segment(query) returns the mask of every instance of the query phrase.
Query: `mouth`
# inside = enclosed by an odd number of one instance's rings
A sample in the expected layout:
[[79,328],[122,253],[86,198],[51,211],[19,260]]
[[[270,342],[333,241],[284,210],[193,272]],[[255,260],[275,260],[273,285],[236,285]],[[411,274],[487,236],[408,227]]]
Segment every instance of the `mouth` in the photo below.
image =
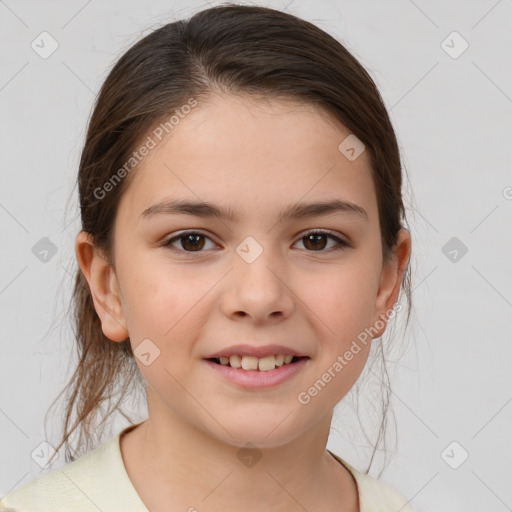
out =
[[288,381],[293,381],[294,377],[299,375],[306,370],[311,362],[310,358],[306,356],[290,356],[286,359],[290,361],[288,363],[283,360],[282,364],[275,364],[281,362],[281,358],[273,356],[261,357],[230,356],[226,362],[226,357],[219,358],[215,357],[204,359],[207,366],[213,371],[216,376],[221,378],[226,383],[246,391],[267,390],[271,390]]
[[210,361],[218,365],[237,369],[245,371],[252,371],[261,372],[272,371],[278,368],[295,364],[299,361],[309,359],[309,356],[301,356],[278,354],[280,355],[272,355],[260,358],[252,356],[246,356],[232,355],[228,357],[210,358],[206,361]]
[[249,356],[242,356],[234,355],[228,357],[210,358],[204,359],[207,366],[219,377],[229,384],[244,390],[258,390],[273,389],[282,384],[293,379],[308,368],[311,361],[310,357],[306,356],[268,356],[260,358]]

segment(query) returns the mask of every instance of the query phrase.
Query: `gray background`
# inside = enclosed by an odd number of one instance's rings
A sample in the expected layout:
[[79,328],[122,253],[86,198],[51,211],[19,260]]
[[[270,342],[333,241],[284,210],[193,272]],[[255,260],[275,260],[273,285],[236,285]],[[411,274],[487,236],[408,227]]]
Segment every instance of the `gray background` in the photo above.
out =
[[[398,451],[380,478],[403,492],[417,511],[512,511],[512,390],[510,385],[512,284],[512,184],[511,161],[512,131],[512,0],[450,1],[317,1],[252,2],[279,8],[308,19],[340,39],[364,65],[378,85],[395,127],[410,180],[406,192],[414,255],[412,260],[415,313],[406,337],[408,349],[398,362],[389,362],[393,380],[392,400],[398,429]],[[46,441],[55,444],[57,417],[49,420],[47,433],[44,426],[45,412],[68,378],[72,339],[65,317],[75,268],[73,242],[79,228],[74,183],[87,120],[97,91],[116,58],[149,30],[208,6],[206,2],[73,0],[68,2],[0,0],[0,141],[0,169],[2,181],[0,192],[1,259],[0,272],[1,344],[0,377],[0,496],[44,472],[33,457],[34,450],[44,453]],[[358,424],[343,402],[337,410],[328,447],[362,470],[370,453]],[[55,52],[44,60],[32,47],[46,30],[59,44]],[[43,252],[44,237],[50,239],[55,254]],[[116,433],[127,424],[116,419],[110,432]],[[63,465],[62,456],[52,468]]]

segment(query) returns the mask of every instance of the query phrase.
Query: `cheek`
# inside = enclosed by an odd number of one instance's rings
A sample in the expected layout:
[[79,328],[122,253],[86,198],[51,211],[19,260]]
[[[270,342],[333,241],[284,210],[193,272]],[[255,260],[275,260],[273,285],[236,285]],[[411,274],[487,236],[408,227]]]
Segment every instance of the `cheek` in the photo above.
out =
[[312,292],[303,299],[308,305],[313,314],[318,319],[315,323],[322,329],[323,336],[319,336],[319,340],[326,337],[334,341],[340,348],[363,330],[370,325],[375,304],[377,279],[368,266],[361,265],[348,265],[335,269],[319,281],[311,280],[309,288]]
[[357,264],[340,267],[323,280],[329,286],[314,285],[313,292],[306,302],[310,308],[312,321],[316,331],[316,336],[319,341],[317,357],[319,362],[318,379],[326,372],[325,379],[333,383],[328,385],[330,400],[335,403],[347,393],[359,376],[365,365],[371,347],[372,337],[368,330],[370,328],[375,304],[377,275],[369,269],[368,262],[361,261]]
[[161,341],[173,336],[190,317],[197,315],[196,310],[202,298],[213,284],[196,272],[192,272],[183,265],[175,265],[165,264],[161,257],[156,260],[139,262],[134,258],[123,267],[123,279],[124,308],[130,335],[135,343],[145,338],[154,338]]
[[[205,295],[212,285],[208,282],[200,284],[199,279],[189,276],[188,273],[167,270],[159,272],[157,268],[152,268],[133,280],[129,288],[129,317],[128,328],[132,346],[138,367],[147,383],[165,400],[183,396],[183,389],[179,384],[186,382],[193,360],[196,356],[194,352],[195,340],[199,338],[202,325],[208,317],[207,302]],[[138,356],[144,352],[149,353],[150,364],[144,364],[144,359]]]

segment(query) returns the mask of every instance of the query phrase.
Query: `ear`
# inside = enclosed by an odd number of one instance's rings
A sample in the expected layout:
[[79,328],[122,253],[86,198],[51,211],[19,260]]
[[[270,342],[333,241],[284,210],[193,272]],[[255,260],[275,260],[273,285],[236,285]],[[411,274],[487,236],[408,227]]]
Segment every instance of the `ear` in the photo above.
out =
[[383,262],[379,286],[376,298],[375,308],[372,326],[372,332],[375,333],[374,338],[380,337],[386,330],[388,320],[393,307],[397,300],[402,282],[403,276],[409,262],[411,251],[411,237],[409,231],[402,228],[398,234],[397,241],[395,245],[388,261]]
[[101,321],[102,330],[106,337],[113,341],[123,341],[129,337],[122,307],[122,301],[116,274],[113,266],[107,262],[105,258],[100,255],[100,251],[94,246],[91,236],[84,231],[80,231],[75,240],[75,252],[78,263],[89,285],[91,291],[95,309]]

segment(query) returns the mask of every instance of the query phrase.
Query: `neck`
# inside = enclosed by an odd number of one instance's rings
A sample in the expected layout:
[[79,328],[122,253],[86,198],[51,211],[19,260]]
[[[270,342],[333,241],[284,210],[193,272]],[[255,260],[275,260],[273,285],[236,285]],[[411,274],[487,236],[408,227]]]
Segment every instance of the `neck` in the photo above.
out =
[[165,414],[158,414],[150,409],[152,401],[148,398],[149,419],[121,437],[121,449],[127,472],[136,490],[150,512],[168,510],[169,502],[178,510],[215,512],[229,510],[260,511],[263,506],[266,511],[308,510],[357,510],[357,488],[351,473],[325,450],[332,417],[332,411],[315,424],[313,428],[283,445],[267,448],[233,445],[213,437],[166,409]]

